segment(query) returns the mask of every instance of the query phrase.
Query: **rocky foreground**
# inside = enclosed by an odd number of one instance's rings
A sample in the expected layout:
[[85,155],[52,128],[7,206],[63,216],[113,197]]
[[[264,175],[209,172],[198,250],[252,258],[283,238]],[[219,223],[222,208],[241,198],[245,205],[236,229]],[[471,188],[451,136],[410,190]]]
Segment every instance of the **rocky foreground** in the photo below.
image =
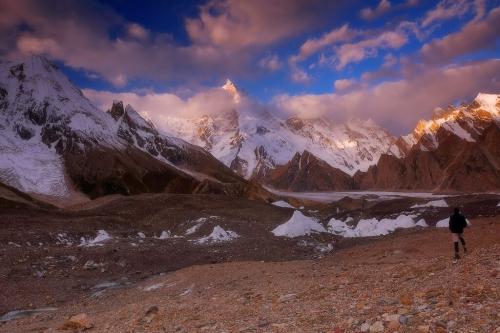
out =
[[100,294],[73,300],[55,310],[7,322],[0,326],[0,332],[47,332],[87,330],[93,332],[500,332],[500,225],[498,216],[472,220],[473,225],[466,233],[470,253],[457,262],[453,261],[448,230],[434,228],[398,233],[338,251],[321,259],[284,262],[240,262],[194,266],[115,289],[109,289]]

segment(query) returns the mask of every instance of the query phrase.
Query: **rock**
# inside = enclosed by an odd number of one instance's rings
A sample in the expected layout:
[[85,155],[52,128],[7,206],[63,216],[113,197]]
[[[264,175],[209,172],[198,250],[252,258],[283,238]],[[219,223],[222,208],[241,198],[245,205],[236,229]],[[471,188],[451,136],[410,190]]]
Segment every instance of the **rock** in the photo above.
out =
[[143,322],[148,324],[151,323],[158,313],[159,310],[157,306],[151,306],[146,312],[144,318],[143,317]]
[[385,315],[383,316],[384,320],[384,321],[389,322],[394,322],[392,321],[399,322],[400,315],[398,314],[392,314],[390,315]]
[[411,296],[407,294],[405,294],[400,297],[400,303],[404,305],[409,306],[413,304],[413,300]]
[[297,295],[295,294],[285,294],[287,295],[282,295],[278,300],[278,302],[283,303],[290,301],[295,299]]
[[417,327],[417,331],[421,333],[426,333],[430,331],[430,326],[428,325],[420,325]]
[[60,329],[63,330],[85,330],[93,328],[94,326],[93,322],[90,319],[87,314],[83,313],[79,314],[78,314],[71,317],[62,325]]
[[387,325],[386,330],[387,328],[387,331],[391,332],[397,330],[400,326],[400,325],[399,321],[390,321]]
[[384,330],[384,326],[382,322],[380,321],[378,321],[376,322],[370,326],[369,332],[383,332]]
[[260,319],[258,323],[258,327],[265,327],[270,325],[270,322],[266,319]]
[[365,323],[362,324],[360,328],[360,331],[363,332],[368,332],[370,328],[370,324],[365,322]]
[[408,322],[408,317],[403,315],[402,314],[399,318],[399,323],[402,325],[406,325]]
[[286,329],[287,325],[286,323],[273,323],[272,326],[273,328],[280,329]]

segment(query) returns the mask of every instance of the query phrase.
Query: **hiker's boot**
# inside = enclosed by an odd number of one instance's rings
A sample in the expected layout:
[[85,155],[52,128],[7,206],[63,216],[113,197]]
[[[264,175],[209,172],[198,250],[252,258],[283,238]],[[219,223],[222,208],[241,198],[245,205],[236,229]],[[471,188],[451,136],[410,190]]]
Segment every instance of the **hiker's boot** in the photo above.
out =
[[460,259],[460,257],[458,253],[455,253],[454,259],[456,260]]

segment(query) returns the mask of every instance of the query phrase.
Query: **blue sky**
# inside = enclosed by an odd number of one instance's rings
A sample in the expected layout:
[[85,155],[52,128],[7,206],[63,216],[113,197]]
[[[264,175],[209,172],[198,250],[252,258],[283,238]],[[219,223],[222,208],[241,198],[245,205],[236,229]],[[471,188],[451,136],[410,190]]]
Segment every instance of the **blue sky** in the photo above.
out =
[[[93,96],[130,93],[140,96],[160,94],[171,94],[185,100],[210,88],[222,85],[228,77],[240,88],[262,103],[271,104],[291,113],[311,116],[326,115],[341,120],[351,116],[373,119],[396,132],[405,132],[418,117],[429,116],[435,107],[472,98],[480,91],[499,92],[500,0],[447,0],[435,1],[413,0],[337,1],[309,0],[287,0],[131,1],[119,0],[63,1],[7,0],[1,5],[0,36],[5,42],[0,48],[3,57],[16,58],[29,54],[42,54],[55,61],[75,83]],[[401,110],[402,101],[415,104],[406,111]]]

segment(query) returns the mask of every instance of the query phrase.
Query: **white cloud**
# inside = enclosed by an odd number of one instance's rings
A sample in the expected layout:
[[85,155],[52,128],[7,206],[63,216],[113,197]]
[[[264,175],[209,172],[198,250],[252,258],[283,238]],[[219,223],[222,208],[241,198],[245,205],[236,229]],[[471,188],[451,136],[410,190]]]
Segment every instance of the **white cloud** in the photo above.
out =
[[137,111],[147,118],[150,119],[161,128],[164,118],[169,116],[182,117],[192,117],[211,114],[234,108],[236,105],[232,95],[223,89],[215,88],[199,92],[188,98],[181,98],[175,94],[171,93],[152,93],[141,94],[130,92],[117,93],[106,91],[99,91],[91,89],[83,89],[84,95],[103,111],[109,109],[115,100],[123,101],[125,105],[129,104]]

